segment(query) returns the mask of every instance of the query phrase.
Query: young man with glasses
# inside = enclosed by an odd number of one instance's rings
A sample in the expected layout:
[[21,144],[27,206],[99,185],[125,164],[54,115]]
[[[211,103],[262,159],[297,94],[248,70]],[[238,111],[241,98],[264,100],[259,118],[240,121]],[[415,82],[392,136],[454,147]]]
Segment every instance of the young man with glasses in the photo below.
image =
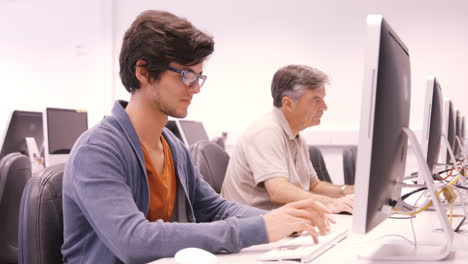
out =
[[187,148],[165,127],[169,116],[180,118],[185,117],[193,96],[199,92],[206,79],[202,73],[204,60],[215,50],[212,37],[200,31],[186,20],[166,12],[156,11],[146,11],[139,15],[125,34],[120,57],[120,75],[123,85],[132,94],[129,102],[120,101],[115,103],[111,115],[82,135],[74,146],[65,169],[63,185],[64,242],[62,250],[65,263],[142,263],[165,257],[172,257],[178,250],[188,247],[197,247],[213,252],[238,252],[244,247],[278,240],[294,232],[306,230],[317,240],[318,230],[323,234],[329,229],[329,222],[333,221],[328,212],[320,203],[310,200],[293,203],[269,212],[238,204],[224,200],[205,182],[193,164]]

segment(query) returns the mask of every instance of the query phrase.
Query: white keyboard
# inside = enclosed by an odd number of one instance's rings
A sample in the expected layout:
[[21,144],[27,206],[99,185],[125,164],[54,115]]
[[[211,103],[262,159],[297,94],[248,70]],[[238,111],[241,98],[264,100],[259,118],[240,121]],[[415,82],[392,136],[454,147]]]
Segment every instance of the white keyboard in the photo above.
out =
[[257,260],[264,261],[297,260],[303,263],[311,261],[320,255],[325,251],[335,245],[340,241],[347,237],[348,228],[333,226],[331,231],[326,236],[319,236],[319,244],[314,244],[312,237],[308,234],[300,236],[288,241],[276,248],[268,251],[261,256]]

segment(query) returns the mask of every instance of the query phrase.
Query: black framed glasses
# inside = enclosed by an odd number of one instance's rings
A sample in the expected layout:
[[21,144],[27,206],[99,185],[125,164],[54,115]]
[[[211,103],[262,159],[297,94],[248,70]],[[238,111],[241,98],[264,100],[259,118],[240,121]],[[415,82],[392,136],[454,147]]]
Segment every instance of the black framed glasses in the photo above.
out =
[[195,73],[191,71],[186,71],[178,69],[171,67],[167,67],[168,70],[175,72],[181,75],[181,80],[186,86],[191,87],[196,83],[194,82],[198,82],[200,89],[202,87],[207,78],[207,76],[203,75],[198,75]]

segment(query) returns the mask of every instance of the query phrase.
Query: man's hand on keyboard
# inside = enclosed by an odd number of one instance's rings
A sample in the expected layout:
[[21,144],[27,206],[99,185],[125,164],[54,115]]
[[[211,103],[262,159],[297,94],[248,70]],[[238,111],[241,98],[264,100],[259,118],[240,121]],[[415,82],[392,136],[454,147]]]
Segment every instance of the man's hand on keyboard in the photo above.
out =
[[354,194],[350,194],[339,198],[329,198],[329,201],[328,201],[324,203],[327,208],[333,213],[337,213],[344,212],[352,213],[353,208]]
[[290,203],[283,206],[270,212],[264,216],[268,237],[270,242],[276,241],[290,235],[291,233],[296,232],[308,231],[313,238],[314,242],[318,244],[318,239],[319,233],[316,228],[319,230],[321,235],[326,234],[330,229],[330,223],[335,223],[335,221],[330,214],[331,212],[322,204],[312,199],[308,199]]

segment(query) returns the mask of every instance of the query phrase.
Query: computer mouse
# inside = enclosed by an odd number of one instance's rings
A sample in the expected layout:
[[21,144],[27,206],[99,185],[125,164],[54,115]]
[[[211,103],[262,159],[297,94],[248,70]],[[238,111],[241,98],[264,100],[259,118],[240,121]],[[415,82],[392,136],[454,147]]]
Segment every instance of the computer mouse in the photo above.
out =
[[181,264],[201,264],[199,263],[208,264],[214,264],[218,263],[218,261],[217,257],[213,254],[205,250],[198,248],[186,248],[179,250],[174,256],[176,263]]

